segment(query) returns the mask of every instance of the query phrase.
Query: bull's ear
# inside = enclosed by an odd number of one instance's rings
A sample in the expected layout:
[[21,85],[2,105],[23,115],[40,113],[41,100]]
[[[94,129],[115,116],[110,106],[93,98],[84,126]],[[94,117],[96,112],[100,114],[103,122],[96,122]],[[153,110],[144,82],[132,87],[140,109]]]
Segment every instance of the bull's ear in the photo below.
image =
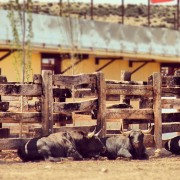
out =
[[96,127],[95,128],[93,132],[89,132],[87,135],[87,138],[91,138],[95,135]]
[[102,130],[101,128],[99,131],[100,132],[97,132],[94,136],[98,137],[100,134]]

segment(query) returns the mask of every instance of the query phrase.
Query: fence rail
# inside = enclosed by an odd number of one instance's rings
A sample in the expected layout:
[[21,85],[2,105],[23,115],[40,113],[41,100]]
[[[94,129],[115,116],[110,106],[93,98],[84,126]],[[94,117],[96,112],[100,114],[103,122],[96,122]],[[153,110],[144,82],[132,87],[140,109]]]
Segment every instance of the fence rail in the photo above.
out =
[[[83,129],[88,131],[96,126],[97,130],[102,129],[101,135],[106,136],[109,132],[113,134],[113,129],[109,130],[107,127],[107,123],[118,122],[128,125],[133,124],[144,124],[152,123],[153,129],[152,134],[157,148],[162,148],[162,133],[175,132],[180,132],[180,98],[180,77],[178,73],[176,75],[169,77],[161,77],[160,73],[155,73],[148,78],[147,82],[143,81],[134,81],[123,79],[120,81],[105,80],[104,74],[100,72],[91,74],[82,74],[73,76],[53,75],[51,71],[44,71],[42,75],[34,75],[32,83],[21,84],[14,82],[8,82],[5,76],[0,76],[0,138],[0,149],[16,149],[21,142],[28,140],[27,138],[17,137],[13,140],[11,137],[11,133],[8,128],[3,128],[1,124],[14,123],[22,125],[40,124],[38,128],[34,128],[35,135],[45,135],[62,130],[73,129]],[[74,115],[85,116],[89,115],[93,125],[76,126]],[[175,112],[163,112],[162,109],[175,109]],[[131,105],[131,101],[137,101],[138,103],[137,107]],[[120,126],[119,129],[114,130],[115,133],[120,133]],[[19,101],[23,96],[22,106]]]

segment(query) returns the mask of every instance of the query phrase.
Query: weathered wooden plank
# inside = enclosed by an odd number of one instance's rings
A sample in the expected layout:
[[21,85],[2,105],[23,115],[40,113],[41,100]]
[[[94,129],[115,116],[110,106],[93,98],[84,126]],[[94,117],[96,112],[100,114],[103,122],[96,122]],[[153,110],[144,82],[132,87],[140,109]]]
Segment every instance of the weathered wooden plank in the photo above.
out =
[[1,96],[1,100],[4,101],[20,101],[20,97],[18,96]]
[[[109,94],[111,95],[107,94],[106,97],[106,101],[120,101],[121,99],[120,95],[114,94]],[[137,95],[126,95],[125,98],[127,100],[140,100],[142,97],[143,96]]]
[[75,98],[80,98],[93,97],[91,96],[96,97],[97,97],[97,93],[92,91],[91,89],[76,89],[74,94]]
[[18,138],[3,138],[5,139],[0,139],[0,150],[11,150],[15,149],[14,150],[19,148],[22,144],[27,142],[31,139],[29,138],[20,139]]
[[133,85],[147,85],[147,82],[143,81],[134,81],[128,80],[130,81],[126,80],[125,81],[123,80],[119,81],[115,80],[105,80],[106,82],[106,84],[120,84]]
[[20,95],[23,96],[38,96],[42,95],[42,86],[37,84],[0,84],[0,95],[4,95],[17,96],[17,95],[20,96]]
[[0,102],[0,111],[7,111],[9,108],[9,102]]
[[180,87],[162,87],[162,96],[175,96],[179,97],[180,95]]
[[42,123],[43,135],[48,135],[48,134],[53,132],[53,103],[53,99],[52,76],[52,71],[44,71],[42,72],[43,82],[42,81],[43,89],[43,95],[41,99],[42,105]]
[[154,123],[154,120],[152,119],[125,119],[125,121],[124,119],[125,123],[130,124],[139,124],[150,123]]
[[67,87],[72,88],[70,87],[75,86],[83,84],[96,84],[96,75],[95,73],[93,74],[83,74],[70,76],[60,75],[53,75],[53,83],[54,85],[58,85]]
[[12,112],[0,112],[0,123],[19,123],[21,121],[23,123],[40,123],[41,121],[41,113],[37,112],[21,112],[23,113],[19,112],[14,113]]
[[107,109],[106,112],[106,119],[148,119],[146,120],[152,119],[154,118],[153,114],[153,110],[151,109]]
[[180,121],[179,123],[169,124],[163,124],[162,129],[162,133],[167,133],[176,132],[180,132]]
[[62,102],[64,103],[55,102],[53,106],[53,112],[55,113],[59,113],[69,115],[73,112],[76,111],[76,112],[81,111],[79,112],[84,111],[91,111],[92,109],[96,109],[97,107],[97,98],[95,98],[91,100],[87,100],[76,102]]
[[169,108],[180,109],[180,99],[162,99],[161,103],[162,101],[162,108]]
[[[121,77],[120,77],[122,81],[131,81],[131,72],[125,71],[121,71]],[[130,106],[130,99],[126,98],[126,96],[124,95],[120,95],[120,100],[121,104],[123,101],[125,104],[129,104]],[[130,126],[126,123],[125,122],[123,118],[121,121],[122,126],[121,124],[122,131],[124,129],[128,129],[129,127]]]
[[153,90],[152,86],[148,85],[127,85],[111,84],[107,84],[107,88],[106,93],[108,94],[112,94],[129,95],[138,95],[145,96],[149,97],[153,95],[153,91],[151,90]]
[[[20,118],[21,118],[23,123],[41,123],[41,113],[36,112],[32,112],[24,113],[26,112],[21,113],[17,112],[18,113],[10,112],[0,112],[0,123],[20,123]],[[64,122],[68,123],[68,124],[72,122],[72,116],[70,115],[66,115],[57,113],[53,113],[53,121],[56,122]]]
[[154,73],[153,76],[153,95],[154,93],[153,100],[154,117],[155,130],[154,128],[154,137],[157,149],[158,148],[162,148],[162,123],[161,106],[161,87],[162,83],[161,78],[161,74],[159,73]]
[[173,113],[162,113],[162,122],[180,122],[180,112],[175,112]]
[[178,86],[176,85],[180,86],[180,77],[176,76],[164,76],[166,77],[162,77],[163,86],[164,85],[171,87],[176,86]]
[[109,94],[111,95],[107,94],[106,97],[106,101],[120,101],[121,97],[120,99],[120,95],[115,95],[117,94],[113,95],[115,94]]
[[98,101],[98,105],[96,109],[97,109],[97,129],[98,131],[101,130],[101,136],[104,137],[106,136],[106,88],[105,77],[103,73],[102,72],[98,72],[97,75],[97,85]]
[[[153,110],[153,100],[151,98],[143,97],[140,99],[139,106],[140,109],[147,108],[152,108]],[[147,123],[148,122],[139,124],[139,128],[143,130],[143,129],[147,129],[148,125]]]

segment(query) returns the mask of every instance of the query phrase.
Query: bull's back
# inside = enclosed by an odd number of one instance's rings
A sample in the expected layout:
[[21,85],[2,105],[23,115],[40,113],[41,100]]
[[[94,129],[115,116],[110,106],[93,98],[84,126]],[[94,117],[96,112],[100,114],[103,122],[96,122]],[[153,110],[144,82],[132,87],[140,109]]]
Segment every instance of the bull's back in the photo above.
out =
[[115,159],[119,156],[117,156],[118,152],[121,148],[125,148],[128,149],[129,147],[129,141],[127,137],[123,135],[120,135],[116,136],[112,136],[104,138],[101,138],[101,140],[106,147],[106,152],[103,154],[101,155],[106,156],[110,159]]
[[24,144],[20,147],[19,147],[17,152],[19,157],[24,161],[32,161],[41,160],[44,158],[39,154],[37,146],[37,141],[41,138],[34,138],[28,141],[28,142]]

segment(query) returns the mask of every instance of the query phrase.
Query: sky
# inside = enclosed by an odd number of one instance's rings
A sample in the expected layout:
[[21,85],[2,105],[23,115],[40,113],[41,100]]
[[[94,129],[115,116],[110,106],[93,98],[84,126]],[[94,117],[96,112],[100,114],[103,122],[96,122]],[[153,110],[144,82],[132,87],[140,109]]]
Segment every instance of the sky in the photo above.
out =
[[[121,4],[121,1],[123,0],[93,0],[94,4],[98,3],[102,3],[101,4],[103,3],[114,4]],[[148,0],[124,0],[124,3],[127,4],[148,4]],[[65,2],[82,2],[89,3],[92,1],[90,0],[62,0]],[[174,2],[162,3],[158,3],[161,5],[173,5],[177,4],[177,0],[172,1]],[[59,0],[34,0],[32,1],[47,2],[59,2]],[[9,2],[9,0],[0,0],[2,2]]]

